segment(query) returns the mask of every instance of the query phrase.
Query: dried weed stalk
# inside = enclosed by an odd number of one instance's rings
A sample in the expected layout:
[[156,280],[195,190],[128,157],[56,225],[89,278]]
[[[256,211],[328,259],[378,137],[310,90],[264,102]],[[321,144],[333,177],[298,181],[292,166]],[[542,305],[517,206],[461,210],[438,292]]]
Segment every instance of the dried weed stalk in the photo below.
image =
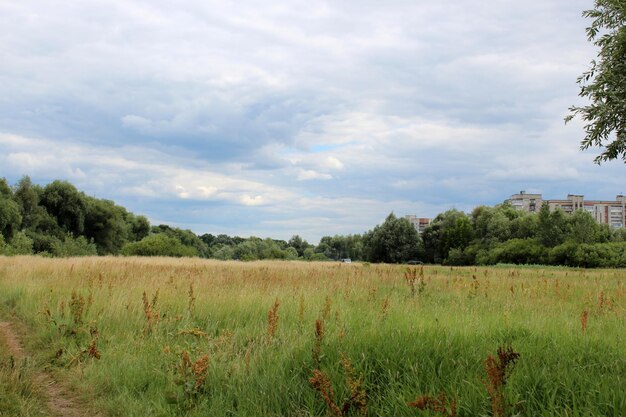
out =
[[304,294],[300,294],[299,305],[299,313],[298,318],[299,316],[299,321],[301,324],[304,320],[305,308],[305,301]]
[[382,320],[386,320],[388,314],[390,303],[388,295],[384,300],[381,309],[381,318]]
[[583,333],[585,333],[587,329],[589,314],[588,310],[584,310],[581,315],[580,320],[581,326]]
[[152,332],[154,328],[159,322],[160,314],[156,309],[156,305],[158,301],[159,289],[157,289],[151,301],[148,301],[147,295],[145,291],[143,292],[142,301],[143,301],[144,313],[146,320],[146,325],[144,329],[144,335]]
[[507,414],[507,406],[504,394],[504,390],[507,380],[521,354],[514,351],[511,346],[506,347],[500,346],[497,351],[497,359],[490,354],[483,363],[487,376],[487,380],[482,380],[490,396],[492,411],[494,417],[505,417]]
[[278,322],[279,318],[278,311],[280,304],[279,298],[276,298],[275,302],[268,312],[268,321],[267,334],[271,340],[274,337],[277,330]]
[[177,367],[177,376],[176,383],[182,386],[185,399],[191,402],[195,401],[197,399],[198,395],[205,391],[204,385],[208,375],[208,371],[209,359],[208,355],[204,355],[195,361],[191,359],[189,352],[183,350],[181,354],[181,360]]
[[455,399],[448,400],[446,394],[442,392],[437,397],[425,395],[417,398],[416,400],[408,404],[408,406],[421,410],[427,410],[441,415],[445,417],[457,417],[457,403]]
[[72,291],[70,302],[69,304],[70,310],[74,324],[79,325],[83,323],[82,318],[85,307],[85,300],[83,296],[76,293],[76,291]]
[[322,311],[322,318],[325,322],[329,319],[332,305],[332,301],[330,297],[330,296],[327,295],[325,299],[324,305]]
[[335,403],[335,394],[329,378],[325,372],[315,369],[312,376],[309,380],[309,382],[314,389],[319,392],[322,398],[326,404],[331,415],[337,417],[342,417],[343,415],[342,409]]
[[323,345],[325,331],[324,327],[324,323],[321,319],[317,319],[315,323],[315,341],[312,353],[313,360],[318,368],[321,360],[322,343]]
[[314,389],[319,392],[327,407],[330,414],[335,417],[346,417],[353,409],[359,416],[365,416],[367,413],[367,395],[362,383],[362,379],[355,376],[355,372],[349,359],[343,354],[341,354],[341,361],[345,376],[346,386],[350,392],[349,398],[340,405],[335,398],[335,393],[329,378],[326,373],[318,369],[313,370],[313,375],[308,381]]
[[415,297],[416,294],[421,294],[425,289],[426,284],[424,278],[424,270],[422,265],[418,268],[407,268],[404,274],[405,279],[410,288],[412,297]]
[[188,292],[188,311],[190,315],[193,314],[193,311],[195,303],[196,298],[194,292],[193,282],[190,282],[190,284]]

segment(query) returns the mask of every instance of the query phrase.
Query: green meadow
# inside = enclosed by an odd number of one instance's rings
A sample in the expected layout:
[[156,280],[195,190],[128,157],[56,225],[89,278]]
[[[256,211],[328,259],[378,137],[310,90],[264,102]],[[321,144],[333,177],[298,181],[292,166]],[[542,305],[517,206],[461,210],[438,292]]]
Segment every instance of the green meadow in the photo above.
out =
[[25,352],[21,359],[10,351],[9,331],[0,332],[0,416],[34,416],[55,414],[49,408],[51,393],[39,383],[42,373],[56,380],[71,397],[73,412],[105,416],[508,416],[626,416],[626,269],[592,270],[545,267],[453,267],[286,261],[228,262],[193,259],[107,257],[56,259],[33,257],[0,257],[0,322],[9,323]]

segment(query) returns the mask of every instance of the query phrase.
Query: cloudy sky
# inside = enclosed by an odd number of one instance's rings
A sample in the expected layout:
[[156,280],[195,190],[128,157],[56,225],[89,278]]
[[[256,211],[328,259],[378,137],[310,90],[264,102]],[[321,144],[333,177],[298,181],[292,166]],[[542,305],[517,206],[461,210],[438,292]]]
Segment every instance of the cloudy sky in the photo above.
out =
[[55,179],[69,180],[90,195],[113,200],[157,223],[166,223],[202,232],[285,238],[297,233],[314,242],[326,234],[361,233],[383,220],[389,212],[430,217],[451,207],[468,211],[477,205],[498,203],[519,190],[542,192],[552,199],[576,192],[591,198],[611,198],[626,191],[626,165],[622,162],[593,165],[595,151],[580,153],[581,123],[563,124],[569,105],[580,103],[576,79],[596,53],[586,40],[581,11],[594,5],[592,0],[508,0],[270,1],[82,1],[0,0],[0,174],[13,183],[26,174],[41,185]]

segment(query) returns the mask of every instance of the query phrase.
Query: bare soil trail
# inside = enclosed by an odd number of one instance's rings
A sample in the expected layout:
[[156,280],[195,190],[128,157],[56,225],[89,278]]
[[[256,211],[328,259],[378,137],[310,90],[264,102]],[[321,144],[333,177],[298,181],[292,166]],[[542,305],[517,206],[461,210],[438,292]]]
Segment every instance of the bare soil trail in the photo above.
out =
[[[54,379],[49,373],[42,371],[34,373],[33,382],[43,396],[51,417],[68,417],[99,416],[90,410],[86,410],[77,404],[75,398],[70,389]],[[0,343],[4,343],[15,358],[20,359],[28,357],[22,346],[19,333],[15,331],[14,327],[10,322],[0,321]]]

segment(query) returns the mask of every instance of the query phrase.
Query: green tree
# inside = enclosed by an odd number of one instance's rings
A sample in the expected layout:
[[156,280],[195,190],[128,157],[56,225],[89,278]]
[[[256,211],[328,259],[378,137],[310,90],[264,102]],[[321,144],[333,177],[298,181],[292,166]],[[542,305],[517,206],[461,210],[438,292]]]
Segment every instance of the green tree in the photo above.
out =
[[476,237],[483,240],[485,243],[498,242],[504,242],[511,237],[512,220],[513,215],[507,206],[501,206],[491,207],[481,206],[474,209],[472,213],[472,218],[475,229]]
[[626,96],[626,2],[622,0],[595,0],[594,8],[583,12],[583,16],[592,19],[591,25],[586,30],[588,40],[599,48],[597,60],[591,61],[591,68],[580,76],[576,81],[580,86],[579,96],[590,100],[591,104],[582,107],[576,106],[570,107],[570,114],[564,119],[568,122],[579,115],[585,123],[585,137],[581,143],[581,149],[596,147],[604,150],[595,159],[595,163],[621,158],[626,162]]
[[18,204],[10,198],[0,195],[0,232],[7,240],[11,239],[18,230],[19,230],[22,219],[19,210]]
[[418,233],[408,220],[402,218],[398,218],[391,212],[381,226],[377,226],[366,234],[364,238],[364,249],[367,254],[367,259],[373,262],[400,263],[408,261],[420,257],[420,239]]
[[[424,245],[427,261],[437,263],[443,263],[449,255],[450,249],[456,249],[462,252],[469,244],[472,239],[474,234],[472,225],[466,214],[455,209],[451,209],[436,216],[424,232],[422,238]],[[454,263],[460,262],[460,253],[455,251],[454,256],[455,258]]]
[[583,210],[577,210],[569,220],[571,226],[568,234],[567,239],[577,243],[598,243],[603,240],[607,240],[607,236],[603,236],[602,229],[600,225],[595,221],[591,214]]
[[315,253],[323,254],[325,258],[339,260],[337,259],[348,258],[355,260],[362,260],[364,257],[364,251],[363,236],[358,234],[343,236],[339,235],[331,236],[325,236],[320,239],[320,242],[315,249]]
[[297,253],[298,253],[298,257],[302,257],[304,255],[304,251],[311,246],[307,241],[303,239],[298,235],[294,235],[288,242],[288,246],[293,248],[296,249]]
[[310,247],[311,248],[308,248],[304,251],[303,258],[307,260],[311,260],[316,253],[315,252],[314,248]]
[[141,240],[149,234],[150,230],[150,224],[147,218],[141,215],[137,216],[131,213],[127,213],[126,217],[126,221],[130,226],[130,234],[129,239],[135,241]]
[[0,198],[7,198],[9,199],[13,197],[13,194],[10,186],[5,178],[0,178]]
[[77,190],[73,185],[65,181],[55,180],[44,188],[41,198],[41,204],[46,208],[47,212],[56,218],[58,225],[64,229],[65,231],[77,236],[83,233],[86,210],[86,204],[84,195]]
[[232,257],[239,260],[246,261],[250,261],[259,259],[259,249],[255,241],[256,239],[261,240],[257,238],[251,238],[237,245],[233,249],[233,253]]
[[536,214],[528,214],[524,213],[520,216],[512,220],[510,225],[511,233],[512,237],[521,239],[532,238],[536,236],[538,227],[537,216]]
[[127,213],[125,209],[116,205],[111,201],[85,197],[86,209],[84,221],[84,234],[88,239],[92,239],[98,249],[99,255],[113,254],[117,254],[126,242],[130,233],[131,225],[127,224],[125,220]]
[[626,242],[626,228],[620,228],[614,230],[611,235],[611,241],[616,242]]
[[158,234],[161,233],[179,240],[184,246],[188,246],[194,248],[197,253],[195,256],[199,256],[203,258],[208,258],[211,252],[209,248],[203,240],[190,230],[184,230],[179,228],[171,227],[167,225],[152,226],[152,233]]
[[550,212],[548,204],[544,203],[538,215],[538,227],[537,236],[540,243],[547,247],[553,247],[561,244],[565,241],[568,234],[569,223],[562,210],[557,209],[552,212]]
[[297,260],[299,256],[297,250],[293,247],[287,247],[289,248],[285,249],[285,255],[284,259],[289,260]]
[[233,259],[234,255],[234,250],[232,246],[226,245],[224,245],[220,247],[212,254],[215,259],[224,260],[229,260]]
[[37,238],[33,237],[36,235],[43,236],[50,238],[63,239],[66,233],[58,224],[56,218],[48,213],[46,209],[42,206],[37,206],[32,214],[30,221],[30,224],[27,230],[28,234],[35,240],[35,252],[43,251],[48,249],[38,249]]
[[14,195],[14,200],[18,203],[22,220],[22,228],[26,229],[31,226],[36,215],[39,202],[39,197],[40,187],[33,185],[30,177],[24,175],[15,188]]

